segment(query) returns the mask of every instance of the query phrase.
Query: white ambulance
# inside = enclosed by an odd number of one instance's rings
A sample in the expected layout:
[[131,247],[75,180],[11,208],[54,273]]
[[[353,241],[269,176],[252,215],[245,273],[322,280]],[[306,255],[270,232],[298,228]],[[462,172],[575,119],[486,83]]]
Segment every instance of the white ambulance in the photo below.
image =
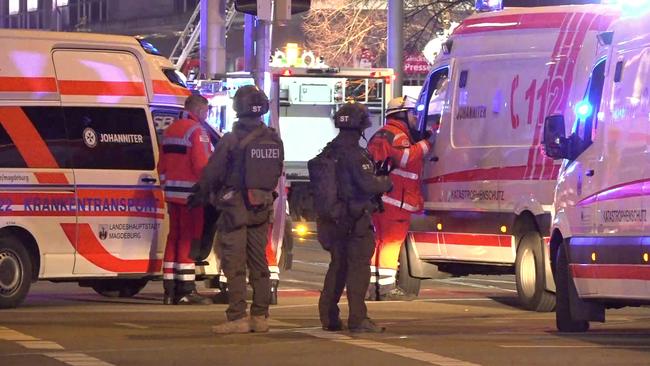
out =
[[418,105],[422,127],[437,130],[437,138],[430,160],[426,163],[423,184],[425,199],[425,214],[414,217],[401,262],[408,265],[408,271],[400,269],[400,280],[407,290],[418,290],[417,278],[433,278],[442,272],[454,275],[515,273],[518,298],[526,309],[549,312],[555,305],[553,277],[550,270],[547,240],[550,232],[553,191],[560,165],[543,156],[540,144],[544,117],[553,113],[563,113],[570,119],[575,101],[580,100],[590,74],[592,61],[597,51],[596,34],[606,29],[619,14],[612,7],[598,5],[572,5],[534,8],[514,8],[491,12],[480,12],[465,19],[445,43],[423,88]]
[[[605,321],[605,308],[650,304],[650,243],[648,215],[650,184],[650,152],[648,148],[650,140],[650,14],[643,8],[632,8],[634,16],[624,16],[608,31],[598,36],[602,43],[608,45],[599,55],[591,69],[591,79],[582,92],[584,99],[576,106],[577,116],[567,113],[548,117],[544,129],[544,144],[547,155],[557,159],[564,159],[555,193],[554,214],[550,246],[557,291],[556,323],[559,330],[577,332],[589,330],[589,321]],[[565,123],[571,132],[565,134]]]
[[130,37],[74,33],[0,30],[0,126],[0,262],[0,308],[16,307],[25,297],[32,282],[38,279],[57,281],[76,281],[106,295],[132,296],[143,288],[149,279],[160,278],[163,252],[167,235],[166,210],[156,168],[158,150],[150,106],[154,104],[172,109],[181,105],[189,91],[181,86],[173,69],[145,45]]

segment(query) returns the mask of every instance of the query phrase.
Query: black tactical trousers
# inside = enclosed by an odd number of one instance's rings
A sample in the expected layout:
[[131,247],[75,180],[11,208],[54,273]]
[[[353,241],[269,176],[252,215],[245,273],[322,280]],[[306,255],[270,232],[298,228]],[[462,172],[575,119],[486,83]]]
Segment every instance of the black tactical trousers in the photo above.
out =
[[247,284],[246,279],[246,271],[248,267],[249,281],[253,289],[253,302],[250,309],[251,315],[260,316],[268,316],[268,311],[270,300],[270,274],[266,254],[266,248],[269,223],[267,221],[257,225],[246,225],[237,229],[229,231],[219,230],[218,238],[220,247],[221,264],[225,275],[228,281],[228,292],[229,306],[226,312],[227,320],[232,321],[245,317],[247,308],[246,295]]
[[319,314],[322,325],[326,327],[337,323],[340,311],[338,304],[344,288],[346,288],[349,309],[348,322],[348,328],[356,328],[367,316],[367,308],[365,302],[365,296],[370,280],[370,260],[374,251],[374,234],[369,217],[363,217],[354,226],[352,232],[348,233],[346,229],[336,225],[319,225],[318,230],[333,230],[335,235],[327,235],[332,238],[329,248],[331,256],[331,261],[325,279],[319,302]]

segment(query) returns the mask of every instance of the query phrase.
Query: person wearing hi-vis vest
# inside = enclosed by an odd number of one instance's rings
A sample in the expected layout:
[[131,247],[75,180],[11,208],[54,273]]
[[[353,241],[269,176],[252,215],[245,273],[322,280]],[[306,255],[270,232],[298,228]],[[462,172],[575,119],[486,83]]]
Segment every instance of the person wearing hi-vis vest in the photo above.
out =
[[397,275],[399,254],[409,228],[411,214],[420,212],[423,207],[423,200],[420,188],[425,155],[431,150],[433,139],[431,132],[426,131],[422,139],[418,141],[419,134],[415,111],[416,101],[408,97],[398,97],[390,101],[386,112],[387,124],[373,135],[368,144],[368,149],[375,161],[391,160],[390,176],[394,189],[381,197],[384,210],[373,214],[373,224],[376,232],[375,251],[371,261],[371,281],[366,299],[373,300],[413,300],[413,295],[405,293],[397,284]]
[[200,175],[210,156],[212,149],[209,137],[201,123],[207,116],[209,108],[207,99],[198,95],[190,95],[185,102],[185,117],[172,123],[164,132],[158,169],[169,213],[169,231],[164,256],[163,269],[164,305],[187,304],[212,304],[211,299],[198,295],[195,284],[195,260],[190,255],[192,243],[200,238],[203,228],[203,208],[188,206],[188,199],[192,192],[192,187],[198,182]]

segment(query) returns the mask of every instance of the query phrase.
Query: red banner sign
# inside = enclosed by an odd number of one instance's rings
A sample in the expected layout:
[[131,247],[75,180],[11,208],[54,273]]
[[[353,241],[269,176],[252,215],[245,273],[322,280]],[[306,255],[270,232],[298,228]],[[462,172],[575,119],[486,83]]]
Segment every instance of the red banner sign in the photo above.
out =
[[406,55],[404,62],[404,73],[409,75],[422,74],[427,74],[430,70],[430,66],[426,58],[422,55]]

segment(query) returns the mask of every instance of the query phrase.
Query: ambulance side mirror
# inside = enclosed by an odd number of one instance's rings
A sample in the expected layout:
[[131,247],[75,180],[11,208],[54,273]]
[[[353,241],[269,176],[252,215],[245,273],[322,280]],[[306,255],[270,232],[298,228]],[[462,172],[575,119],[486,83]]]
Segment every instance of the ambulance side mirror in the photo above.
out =
[[546,117],[544,125],[544,134],[542,143],[544,147],[545,153],[548,157],[555,160],[562,159],[569,159],[569,141],[565,136],[565,124],[563,115],[552,115],[547,117]]

